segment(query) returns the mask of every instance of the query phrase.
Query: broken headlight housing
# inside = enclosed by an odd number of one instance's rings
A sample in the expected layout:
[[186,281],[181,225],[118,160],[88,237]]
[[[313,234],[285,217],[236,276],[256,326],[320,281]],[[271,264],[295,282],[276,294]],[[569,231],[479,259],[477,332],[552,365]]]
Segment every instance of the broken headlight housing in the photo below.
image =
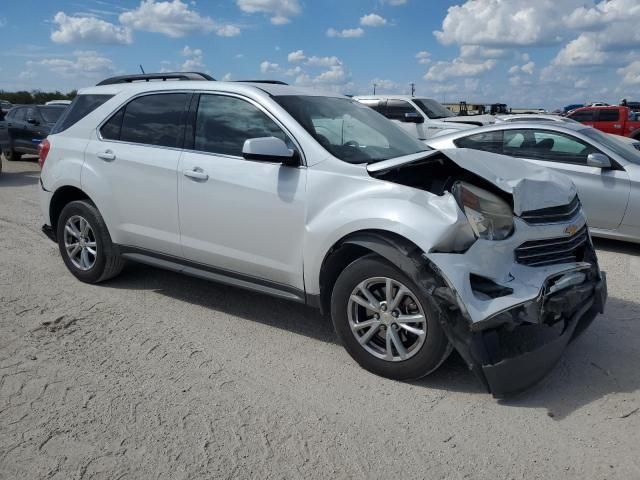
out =
[[488,191],[465,182],[459,181],[452,187],[452,192],[462,210],[465,214],[475,234],[479,238],[487,240],[502,240],[510,236],[513,231],[513,215],[512,208],[503,199]]

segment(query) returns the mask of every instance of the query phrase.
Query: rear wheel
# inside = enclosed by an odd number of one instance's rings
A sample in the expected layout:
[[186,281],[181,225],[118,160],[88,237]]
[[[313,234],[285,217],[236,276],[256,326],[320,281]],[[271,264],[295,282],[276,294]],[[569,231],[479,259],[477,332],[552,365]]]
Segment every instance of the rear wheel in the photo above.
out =
[[3,153],[5,157],[8,161],[17,161],[21,160],[22,156],[22,153],[16,152],[15,150],[11,149],[6,149],[8,150],[3,151]]
[[451,347],[440,325],[431,299],[404,273],[378,256],[370,255],[352,262],[338,277],[332,295],[332,320],[338,336],[349,354],[364,368],[379,375],[399,380],[415,379],[426,375],[438,368],[451,352]]
[[105,223],[97,208],[90,201],[83,200],[71,202],[65,206],[60,215],[57,225],[57,236],[60,252],[65,264],[72,274],[82,281],[89,283],[98,283],[114,277],[120,273],[124,265],[124,261],[117,253],[113,245]]

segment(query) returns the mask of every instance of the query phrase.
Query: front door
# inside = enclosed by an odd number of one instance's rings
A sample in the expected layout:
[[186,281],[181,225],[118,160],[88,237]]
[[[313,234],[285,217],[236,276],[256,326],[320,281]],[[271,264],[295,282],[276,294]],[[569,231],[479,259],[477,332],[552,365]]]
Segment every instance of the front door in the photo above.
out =
[[184,150],[179,167],[179,209],[182,244],[185,257],[189,260],[222,270],[224,274],[245,276],[303,290],[302,242],[304,233],[306,168],[285,166],[275,162],[245,160],[241,154],[245,139],[275,136],[294,146],[288,136],[264,110],[248,100],[236,96],[207,94],[202,94],[198,101],[192,148]]

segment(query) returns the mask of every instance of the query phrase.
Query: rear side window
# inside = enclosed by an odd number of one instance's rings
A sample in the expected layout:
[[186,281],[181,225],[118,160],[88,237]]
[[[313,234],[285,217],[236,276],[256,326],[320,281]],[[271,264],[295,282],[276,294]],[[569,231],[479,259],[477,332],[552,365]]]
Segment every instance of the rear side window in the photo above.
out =
[[104,140],[117,140],[127,142],[158,146],[173,147],[182,147],[184,117],[189,93],[167,93],[146,95],[132,100],[111,117],[100,129],[100,134]]
[[467,148],[497,153],[502,153],[503,135],[503,131],[492,131],[472,135],[455,140],[454,143],[458,148]]
[[594,121],[594,115],[595,111],[593,110],[585,110],[581,111],[575,112],[572,114],[568,117],[578,122],[590,122]]
[[112,95],[78,95],[69,106],[62,114],[53,128],[50,134],[55,134],[64,131],[79,121],[114,96]]
[[599,110],[598,121],[606,122],[609,121],[613,122],[618,121],[619,121],[619,110],[617,109],[602,109],[604,110]]
[[12,114],[10,118],[15,121],[25,121],[26,119],[26,108],[19,108],[13,111],[12,110]]

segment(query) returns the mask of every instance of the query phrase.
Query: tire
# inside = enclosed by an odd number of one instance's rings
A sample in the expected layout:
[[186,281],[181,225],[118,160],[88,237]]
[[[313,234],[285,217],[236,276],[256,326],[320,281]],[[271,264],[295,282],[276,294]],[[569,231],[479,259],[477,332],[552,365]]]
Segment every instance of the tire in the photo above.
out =
[[16,151],[12,149],[8,149],[3,152],[4,155],[7,161],[20,161],[22,157],[22,153],[16,152]]
[[[113,244],[106,225],[99,211],[92,202],[85,200],[71,202],[64,207],[58,219],[57,226],[57,236],[60,253],[66,266],[74,276],[85,283],[96,284],[117,276],[123,269],[125,262],[118,254]],[[84,221],[88,226],[83,234]],[[76,249],[80,247],[80,253]],[[65,227],[70,226],[70,230]]]
[[[424,292],[402,271],[377,255],[368,255],[354,261],[343,270],[335,283],[331,298],[331,315],[335,330],[342,344],[354,360],[367,370],[378,375],[397,380],[408,380],[420,378],[434,371],[444,362],[453,349],[438,321],[437,309],[432,299]],[[377,303],[377,313],[379,320],[376,325],[376,308],[368,309],[363,305],[376,306],[370,301],[361,301],[367,297],[362,289],[366,287]],[[398,317],[393,317],[394,312],[389,313],[402,286],[409,290],[394,309]],[[392,302],[384,303],[387,279],[391,281]],[[423,323],[393,322],[423,316]],[[404,359],[396,345],[398,339],[405,350]],[[363,321],[373,322],[371,327],[356,326]],[[424,332],[422,339],[415,332]],[[352,301],[354,294],[360,301]],[[387,348],[391,344],[391,356]],[[372,340],[366,340],[368,334]],[[390,331],[395,329],[395,335]]]

